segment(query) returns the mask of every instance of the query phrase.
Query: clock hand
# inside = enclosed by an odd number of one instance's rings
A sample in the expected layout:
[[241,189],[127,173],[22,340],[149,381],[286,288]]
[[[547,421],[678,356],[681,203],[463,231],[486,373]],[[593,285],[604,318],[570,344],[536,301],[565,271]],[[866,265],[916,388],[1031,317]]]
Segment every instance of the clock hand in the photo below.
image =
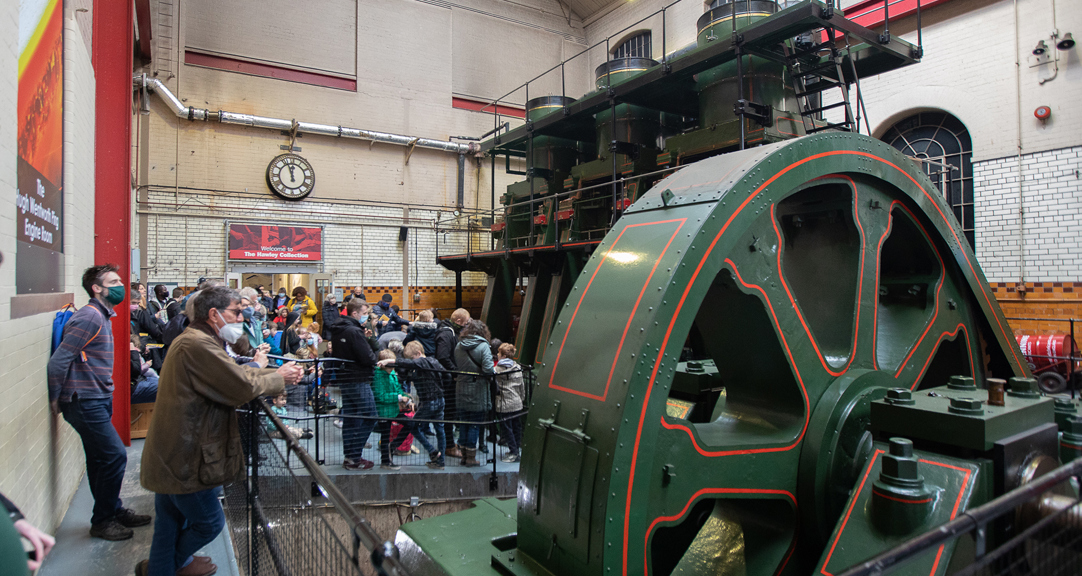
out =
[[294,168],[295,168],[293,165],[289,165],[288,167],[290,174],[290,178],[291,182],[295,182],[294,172]]

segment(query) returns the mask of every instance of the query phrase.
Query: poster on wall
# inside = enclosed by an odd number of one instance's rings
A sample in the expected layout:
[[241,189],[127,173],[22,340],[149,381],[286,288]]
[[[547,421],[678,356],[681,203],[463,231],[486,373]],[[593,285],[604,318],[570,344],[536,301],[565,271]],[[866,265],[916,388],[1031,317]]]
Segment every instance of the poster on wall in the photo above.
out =
[[322,260],[322,229],[318,227],[297,227],[230,223],[228,237],[228,259],[233,260],[308,262]]
[[17,161],[16,234],[17,243],[16,272],[16,293],[23,294],[59,292],[62,288],[63,250],[63,6],[62,0],[19,0],[17,130],[18,157]]

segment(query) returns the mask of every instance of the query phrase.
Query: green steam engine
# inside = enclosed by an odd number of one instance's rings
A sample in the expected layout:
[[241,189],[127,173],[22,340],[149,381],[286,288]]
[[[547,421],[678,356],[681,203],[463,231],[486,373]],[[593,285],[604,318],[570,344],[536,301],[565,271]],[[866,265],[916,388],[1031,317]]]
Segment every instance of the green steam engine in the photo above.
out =
[[[915,163],[883,142],[861,135],[845,85],[920,60],[920,47],[861,28],[814,0],[780,10],[772,0],[719,0],[699,19],[697,43],[656,62],[640,58],[611,60],[597,69],[597,90],[575,101],[558,95],[529,100],[527,123],[482,145],[491,154],[522,154],[527,158],[528,180],[508,187],[496,250],[441,258],[447,267],[490,272],[485,318],[498,336],[509,336],[511,288],[518,273],[530,277],[516,339],[525,363],[536,359],[538,381],[530,404],[516,501],[485,500],[466,511],[403,525],[396,542],[411,573],[456,575],[833,574],[931,529],[1048,471],[1080,453],[1082,422],[1068,417],[1078,406],[1041,396],[974,256],[942,196]],[[894,573],[947,575],[974,558],[972,543],[961,539]],[[1025,527],[1021,517],[992,536],[1004,538]],[[842,120],[829,123],[820,113],[836,107]],[[842,94],[830,104],[823,91],[840,88]]]

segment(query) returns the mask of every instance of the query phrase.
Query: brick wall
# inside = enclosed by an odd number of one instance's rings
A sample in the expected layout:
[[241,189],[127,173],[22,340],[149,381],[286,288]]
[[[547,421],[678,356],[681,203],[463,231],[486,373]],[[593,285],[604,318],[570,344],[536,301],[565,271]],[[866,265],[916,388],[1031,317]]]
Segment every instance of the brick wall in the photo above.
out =
[[1016,282],[1023,277],[1027,280],[1046,282],[1070,282],[1079,280],[1082,273],[1082,181],[1078,173],[1082,168],[1082,146],[1066,148],[1022,155],[1022,205],[1024,209],[1024,226],[1019,230],[1019,201],[1018,158],[1013,156],[974,163],[976,250],[987,278],[993,282]]
[[[56,530],[85,470],[80,440],[70,426],[49,414],[46,369],[50,350],[52,313],[10,319],[10,302],[6,298],[0,302],[0,412],[0,491],[17,503],[31,522],[49,532]],[[74,292],[80,306],[87,299],[79,283],[82,270],[93,262],[94,174],[94,77],[88,49],[90,39],[82,37],[85,29],[77,23],[74,8],[90,3],[78,2],[68,6],[64,14],[65,41],[64,62],[64,211],[65,291]],[[0,235],[0,252],[4,253],[0,272],[0,291],[10,296],[15,293],[16,242],[14,234],[15,196],[16,133],[18,2],[4,2],[0,4],[0,92],[0,109],[8,112],[0,117],[0,162],[9,168],[0,172],[0,227],[8,232]]]

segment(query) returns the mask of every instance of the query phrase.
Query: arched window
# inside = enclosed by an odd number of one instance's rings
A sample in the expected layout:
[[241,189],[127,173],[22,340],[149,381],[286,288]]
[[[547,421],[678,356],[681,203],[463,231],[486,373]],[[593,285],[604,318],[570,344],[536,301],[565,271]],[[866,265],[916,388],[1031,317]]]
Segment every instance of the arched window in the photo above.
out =
[[944,195],[971,246],[974,246],[974,194],[972,182],[972,144],[967,128],[955,116],[939,111],[916,113],[896,123],[880,138],[907,155],[914,158]]
[[613,59],[626,58],[652,58],[651,31],[642,31],[628,38],[617,47],[613,52]]

